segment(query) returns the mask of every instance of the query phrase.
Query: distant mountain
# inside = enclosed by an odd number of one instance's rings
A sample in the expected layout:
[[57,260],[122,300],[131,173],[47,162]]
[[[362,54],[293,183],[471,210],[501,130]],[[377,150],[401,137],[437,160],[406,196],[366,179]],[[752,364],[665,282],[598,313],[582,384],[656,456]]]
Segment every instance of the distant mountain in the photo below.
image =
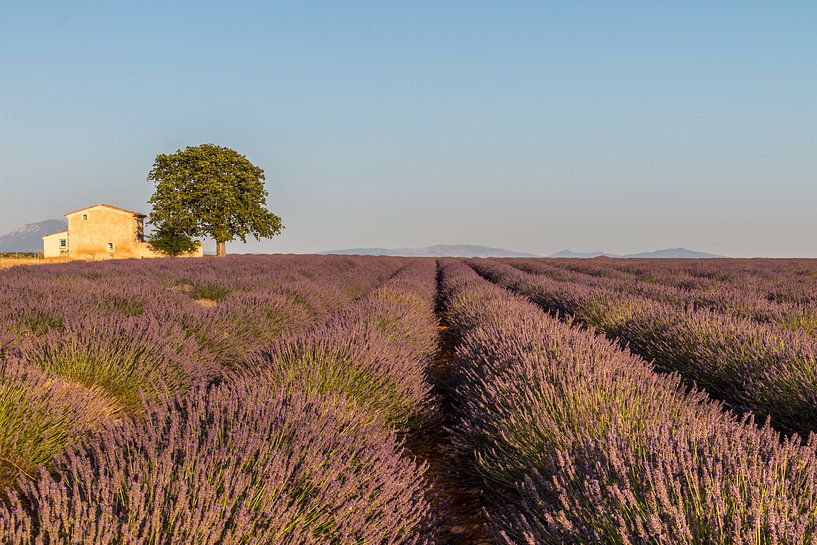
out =
[[619,257],[614,255],[601,252],[577,252],[570,250],[563,250],[550,255],[549,257],[554,258],[592,258],[604,256],[609,257]]
[[626,255],[622,257],[629,258],[679,258],[700,259],[719,258],[726,257],[719,255],[705,252],[689,250],[684,248],[680,248],[664,249],[658,250]]
[[407,257],[539,257],[534,254],[478,245],[454,244],[456,245],[437,245],[420,248],[398,248],[394,249],[380,248],[358,248],[334,250],[323,252],[325,254],[348,255],[402,256]]
[[22,226],[16,230],[1,236],[0,237],[0,252],[33,252],[42,251],[43,247],[42,237],[46,235],[62,231],[67,228],[66,220],[47,220]]
[[690,250],[678,247],[680,248],[665,249],[624,255],[611,254],[604,252],[576,252],[569,250],[563,250],[548,256],[554,258],[592,258],[596,257],[625,258],[678,259],[678,258],[697,259],[720,258],[725,256],[710,253]]

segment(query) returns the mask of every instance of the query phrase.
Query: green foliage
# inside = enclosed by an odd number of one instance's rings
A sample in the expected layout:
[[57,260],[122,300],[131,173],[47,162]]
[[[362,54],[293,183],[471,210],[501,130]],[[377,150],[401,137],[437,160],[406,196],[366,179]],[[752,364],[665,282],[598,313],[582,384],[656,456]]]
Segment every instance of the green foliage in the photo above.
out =
[[340,350],[323,349],[317,346],[308,346],[299,351],[283,350],[276,355],[264,380],[281,383],[282,387],[288,386],[303,392],[338,395],[361,408],[361,412],[368,411],[383,418],[389,425],[397,429],[413,428],[418,426],[422,419],[417,408],[413,405],[414,400],[405,394],[388,374],[375,370],[371,363]]
[[29,374],[13,377],[0,368],[0,497],[3,489],[22,476],[32,478],[37,472],[37,467],[47,464],[54,454],[64,449],[69,443],[96,426],[100,420],[109,417],[110,407],[97,391],[72,384]]
[[110,296],[106,302],[110,307],[110,310],[125,316],[140,316],[144,314],[145,306],[144,302],[130,298],[118,296]]
[[67,444],[70,421],[65,414],[53,414],[48,410],[45,399],[31,400],[24,386],[7,385],[0,382],[0,488],[9,485],[21,474],[31,477],[37,465],[47,462],[52,454]]
[[38,337],[44,335],[50,331],[62,328],[63,324],[61,319],[48,312],[43,310],[36,309],[31,311],[24,313],[16,323],[12,325],[12,329],[16,331],[19,335],[24,337],[31,336]]
[[817,332],[817,315],[806,313],[794,315],[783,320],[780,324],[785,328],[791,330],[802,330],[810,334]]
[[158,154],[147,179],[156,184],[156,190],[149,202],[153,207],[149,221],[161,231],[166,228],[176,242],[179,236],[193,237],[210,236],[216,240],[221,255],[224,243],[237,238],[246,243],[246,237],[267,238],[279,234],[283,227],[280,218],[266,208],[267,193],[264,187],[264,174],[262,169],[254,165],[244,156],[231,149],[210,144],[204,144],[168,154]]
[[165,222],[160,224],[158,229],[154,232],[150,240],[151,246],[157,250],[168,256],[177,256],[191,253],[197,250],[199,243],[193,239],[183,231],[174,228],[171,223]]
[[223,301],[230,293],[227,288],[213,284],[200,284],[192,288],[190,295],[193,299],[200,300]]

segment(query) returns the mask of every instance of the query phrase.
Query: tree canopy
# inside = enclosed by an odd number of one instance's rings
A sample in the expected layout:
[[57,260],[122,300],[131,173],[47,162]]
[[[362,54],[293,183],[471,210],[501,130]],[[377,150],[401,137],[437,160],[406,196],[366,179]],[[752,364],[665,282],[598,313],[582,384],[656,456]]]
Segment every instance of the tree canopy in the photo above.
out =
[[191,253],[197,250],[199,243],[183,232],[174,230],[173,227],[167,224],[162,224],[151,236],[150,243],[153,247],[168,256],[176,256]]
[[225,243],[237,238],[246,243],[246,237],[268,238],[280,233],[283,228],[281,218],[266,208],[267,192],[264,185],[264,171],[250,162],[246,157],[231,149],[210,144],[203,144],[168,154],[158,154],[147,180],[155,183],[156,189],[149,202],[153,207],[148,221],[158,229],[152,241],[156,247],[173,255],[177,249],[186,247],[183,239],[207,236],[214,238],[217,244],[217,255],[225,255]]

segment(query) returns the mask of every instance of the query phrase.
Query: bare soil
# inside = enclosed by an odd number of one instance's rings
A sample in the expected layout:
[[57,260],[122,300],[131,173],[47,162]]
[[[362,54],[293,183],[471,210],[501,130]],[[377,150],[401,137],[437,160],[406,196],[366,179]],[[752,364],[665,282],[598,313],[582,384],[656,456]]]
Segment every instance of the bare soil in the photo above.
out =
[[[452,444],[449,428],[453,424],[452,395],[448,373],[450,363],[453,358],[453,350],[443,341],[442,348],[431,369],[431,378],[435,392],[441,401],[440,419],[431,426],[407,440],[407,447],[419,460],[428,463],[427,477],[432,483],[432,491],[435,496],[438,524],[437,544],[442,545],[487,545],[491,543],[486,530],[482,483],[462,470],[471,462],[462,459]],[[441,333],[440,338],[444,339],[445,335]]]

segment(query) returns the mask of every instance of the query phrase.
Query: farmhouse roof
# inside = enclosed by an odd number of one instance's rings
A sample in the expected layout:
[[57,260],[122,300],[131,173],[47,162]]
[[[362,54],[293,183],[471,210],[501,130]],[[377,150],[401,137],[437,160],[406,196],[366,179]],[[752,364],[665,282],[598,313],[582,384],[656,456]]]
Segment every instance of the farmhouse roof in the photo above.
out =
[[144,218],[146,215],[141,213],[119,207],[102,203],[99,203],[70,212],[66,213],[65,216],[71,215],[82,211],[101,206],[112,209],[138,217]]
[[53,232],[42,236],[41,238],[45,238],[56,235],[63,234],[67,234],[68,232],[67,228],[66,230],[59,231],[57,232]]

